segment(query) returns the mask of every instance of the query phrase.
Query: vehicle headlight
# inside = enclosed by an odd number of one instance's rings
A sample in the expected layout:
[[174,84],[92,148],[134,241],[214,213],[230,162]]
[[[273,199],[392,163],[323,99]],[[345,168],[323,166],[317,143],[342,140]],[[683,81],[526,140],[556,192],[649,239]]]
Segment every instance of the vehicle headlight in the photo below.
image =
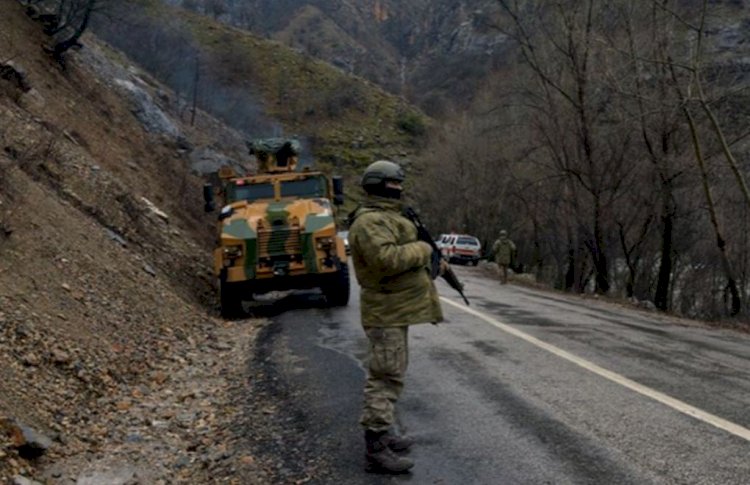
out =
[[219,216],[219,220],[222,221],[230,217],[234,214],[234,210],[231,206],[227,205],[221,209]]
[[227,259],[236,259],[242,257],[243,253],[243,249],[241,245],[234,245],[230,246],[225,246],[223,250],[224,257]]

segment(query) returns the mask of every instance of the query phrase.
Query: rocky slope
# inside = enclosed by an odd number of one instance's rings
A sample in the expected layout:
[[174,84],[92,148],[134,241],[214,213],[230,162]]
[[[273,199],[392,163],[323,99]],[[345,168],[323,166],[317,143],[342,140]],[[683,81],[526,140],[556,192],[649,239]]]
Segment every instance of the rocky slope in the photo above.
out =
[[356,181],[364,166],[379,158],[397,159],[406,163],[416,158],[422,144],[422,137],[429,120],[416,108],[363,78],[349,74],[298,50],[216,21],[210,17],[171,7],[157,0],[141,0],[130,4],[113,4],[106,17],[102,16],[93,26],[97,34],[130,56],[156,77],[176,90],[183,105],[195,99],[198,105],[252,138],[288,134],[300,138],[304,146],[303,162],[308,162],[312,154],[318,167],[342,174],[351,182]]
[[[346,71],[363,76],[395,93],[402,94],[435,117],[442,118],[453,113],[452,107],[464,109],[470,106],[492,82],[492,74],[517,67],[513,41],[503,33],[503,24],[507,29],[507,17],[496,0],[455,1],[449,0],[415,0],[407,2],[395,0],[252,0],[240,2],[163,0],[168,3],[192,6],[226,22],[275,39],[333,64]],[[748,23],[750,18],[747,3],[733,0],[711,0],[709,4],[709,42],[719,58],[736,70],[747,72]],[[681,2],[680,9],[700,8],[700,1]],[[533,2],[526,2],[525,6],[533,16]],[[544,2],[536,2],[545,9]]]
[[[497,2],[490,0],[473,1],[423,0],[404,2],[393,0],[351,0],[334,2],[327,0],[253,0],[245,2],[225,2],[218,18],[260,34],[266,35],[331,63],[346,71],[365,77],[393,92],[406,96],[434,115],[441,115],[452,106],[466,106],[489,72],[506,62],[507,39],[496,28],[499,11]],[[188,3],[172,0],[166,0],[170,3]]]
[[64,70],[40,48],[46,41],[39,26],[24,15],[22,6],[14,0],[0,0],[0,291],[0,483],[29,483],[26,479],[49,483],[207,483],[227,479],[245,470],[243,483],[272,483],[265,471],[266,463],[233,444],[232,426],[248,399],[245,362],[261,320],[226,322],[216,317],[213,280],[209,266],[213,224],[202,212],[200,168],[228,159],[248,167],[241,136],[202,113],[199,128],[181,122],[173,95],[121,56],[90,36],[81,50],[70,54]]

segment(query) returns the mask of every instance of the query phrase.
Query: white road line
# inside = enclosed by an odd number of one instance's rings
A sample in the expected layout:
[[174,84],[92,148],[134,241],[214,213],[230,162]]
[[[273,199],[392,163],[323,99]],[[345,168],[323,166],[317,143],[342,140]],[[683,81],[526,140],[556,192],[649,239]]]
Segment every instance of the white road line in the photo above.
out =
[[665,394],[640,384],[614,372],[610,371],[555,346],[544,342],[524,332],[502,323],[494,318],[461,304],[455,302],[444,297],[440,297],[442,301],[450,305],[474,316],[505,332],[510,334],[607,379],[668,406],[680,412],[744,439],[750,441],[750,429],[744,427],[697,408]]

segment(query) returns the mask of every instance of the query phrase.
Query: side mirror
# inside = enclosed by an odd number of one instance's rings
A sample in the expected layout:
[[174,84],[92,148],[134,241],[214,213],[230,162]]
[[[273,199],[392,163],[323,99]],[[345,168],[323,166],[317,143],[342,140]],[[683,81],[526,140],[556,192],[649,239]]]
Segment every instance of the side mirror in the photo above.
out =
[[332,179],[334,196],[333,201],[335,205],[342,205],[344,202],[344,188],[343,178],[340,176],[333,176]]
[[213,188],[212,184],[208,183],[209,184],[204,184],[203,189],[203,196],[205,204],[204,207],[204,211],[208,213],[208,212],[212,212],[215,210],[215,206]]

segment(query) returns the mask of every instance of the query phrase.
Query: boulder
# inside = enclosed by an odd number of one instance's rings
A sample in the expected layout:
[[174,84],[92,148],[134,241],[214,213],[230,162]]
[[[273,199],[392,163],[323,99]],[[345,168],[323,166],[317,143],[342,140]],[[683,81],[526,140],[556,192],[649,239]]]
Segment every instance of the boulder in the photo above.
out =
[[0,432],[2,432],[9,438],[12,445],[21,457],[27,459],[34,459],[44,454],[52,445],[52,440],[43,434],[20,422],[6,418],[0,418]]

